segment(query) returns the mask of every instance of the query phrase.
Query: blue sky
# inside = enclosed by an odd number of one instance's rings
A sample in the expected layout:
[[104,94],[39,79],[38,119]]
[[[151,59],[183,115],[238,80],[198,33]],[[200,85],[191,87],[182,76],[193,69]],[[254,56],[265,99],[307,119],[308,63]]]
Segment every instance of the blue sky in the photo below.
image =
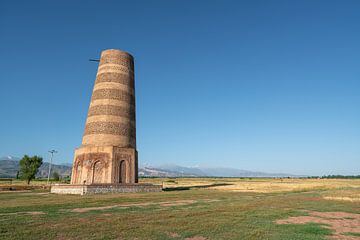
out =
[[72,162],[73,150],[80,145],[98,63],[88,62],[88,58],[98,58],[103,49],[116,48],[128,51],[135,56],[137,101],[137,139],[140,165],[178,164],[185,166],[224,166],[250,170],[302,174],[360,174],[360,1],[279,1],[184,1],[3,1],[0,5],[0,79],[1,83],[0,106],[0,155],[38,154],[48,160],[48,149],[58,149],[55,162]]

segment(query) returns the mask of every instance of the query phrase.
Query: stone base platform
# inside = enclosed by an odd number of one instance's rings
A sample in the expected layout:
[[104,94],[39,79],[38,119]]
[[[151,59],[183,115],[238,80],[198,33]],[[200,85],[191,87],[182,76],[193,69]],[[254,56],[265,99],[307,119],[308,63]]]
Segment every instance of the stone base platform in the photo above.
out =
[[134,184],[93,184],[89,185],[73,184],[56,184],[51,187],[51,193],[62,194],[74,194],[85,195],[89,194],[108,193],[118,193],[141,192],[162,192],[162,185],[157,185],[141,183],[136,183]]

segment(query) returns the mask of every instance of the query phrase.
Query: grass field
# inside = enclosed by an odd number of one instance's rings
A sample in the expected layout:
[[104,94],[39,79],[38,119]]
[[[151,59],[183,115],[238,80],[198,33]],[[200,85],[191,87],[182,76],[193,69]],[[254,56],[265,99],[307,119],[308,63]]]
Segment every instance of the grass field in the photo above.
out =
[[191,239],[195,240],[208,239],[347,239],[360,239],[360,180],[308,179],[244,179],[222,178],[182,178],[178,179],[141,179],[141,182],[149,182],[163,185],[166,191],[158,193],[107,194],[83,196],[61,195],[53,195],[44,190],[9,192],[0,192],[0,239]]

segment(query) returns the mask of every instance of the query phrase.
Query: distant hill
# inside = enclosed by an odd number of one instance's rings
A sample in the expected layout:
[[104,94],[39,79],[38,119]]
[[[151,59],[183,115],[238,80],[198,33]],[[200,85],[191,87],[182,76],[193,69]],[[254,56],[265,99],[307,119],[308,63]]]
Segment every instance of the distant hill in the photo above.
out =
[[[1,157],[0,160],[0,177],[3,178],[15,178],[17,173],[19,170],[19,160],[21,159],[14,157]],[[63,177],[71,175],[71,171],[72,167],[63,165],[52,164],[52,173],[55,172],[59,173],[59,175]],[[49,164],[48,162],[43,162],[42,166],[39,169],[39,173],[38,171],[37,177],[47,177],[48,174]]]
[[[161,176],[165,175],[168,177],[174,177],[178,176],[183,177],[299,177],[301,176],[291,174],[277,173],[273,173],[257,172],[232,168],[226,168],[216,167],[212,168],[206,167],[186,167],[175,165],[163,165],[156,167],[150,167],[140,168],[139,171],[139,176],[149,176],[147,175],[156,176]],[[144,174],[140,171],[141,169],[145,169]]]
[[3,178],[11,178],[16,177],[17,172],[19,168],[19,162],[16,160],[5,160],[7,159],[1,160],[0,158],[0,177]]
[[[153,166],[139,167],[139,176],[142,177],[301,177],[297,175],[278,173],[271,173],[257,172],[238,169],[232,168],[216,168],[194,167],[185,167],[177,165],[161,165],[163,166],[151,167]],[[9,156],[5,157],[0,157],[0,177],[5,178],[11,178],[16,177],[17,172],[19,169],[19,158]],[[67,164],[52,164],[52,172],[58,172],[62,176],[70,176],[72,168],[71,164],[65,163]],[[49,164],[48,162],[44,162],[40,168],[37,177],[47,177],[48,172]]]
[[195,174],[197,173],[178,171],[174,170],[164,169],[153,167],[140,167],[139,170],[139,176],[142,177],[196,177],[205,176],[201,174]]

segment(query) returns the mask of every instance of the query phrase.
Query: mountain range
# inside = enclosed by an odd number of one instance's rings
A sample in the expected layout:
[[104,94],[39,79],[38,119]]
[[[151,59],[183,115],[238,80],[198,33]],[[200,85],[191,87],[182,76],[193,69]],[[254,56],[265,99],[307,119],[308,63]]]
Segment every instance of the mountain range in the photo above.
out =
[[302,177],[297,175],[280,173],[271,173],[252,171],[238,169],[234,168],[216,167],[187,167],[176,165],[160,165],[162,166],[152,167],[148,166],[139,168],[139,176],[147,176],[164,177],[162,176],[171,177]]
[[[9,156],[5,157],[0,157],[0,178],[12,178],[16,177],[17,173],[19,170],[19,164],[20,158]],[[61,177],[70,176],[71,174],[71,166],[52,164],[52,173],[57,172]],[[49,163],[47,162],[43,162],[37,174],[37,177],[47,177],[49,168]]]
[[[297,175],[280,173],[271,173],[259,172],[244,170],[233,168],[229,168],[219,167],[215,168],[205,167],[187,167],[176,165],[167,164],[169,165],[153,166],[143,166],[139,167],[139,176],[142,177],[302,177]],[[0,178],[14,178],[19,170],[19,158],[11,156],[7,156],[5,157],[0,157]],[[71,175],[71,164],[52,164],[52,172],[56,172],[63,177]],[[38,172],[37,177],[47,177],[49,165],[49,163],[44,161]]]

